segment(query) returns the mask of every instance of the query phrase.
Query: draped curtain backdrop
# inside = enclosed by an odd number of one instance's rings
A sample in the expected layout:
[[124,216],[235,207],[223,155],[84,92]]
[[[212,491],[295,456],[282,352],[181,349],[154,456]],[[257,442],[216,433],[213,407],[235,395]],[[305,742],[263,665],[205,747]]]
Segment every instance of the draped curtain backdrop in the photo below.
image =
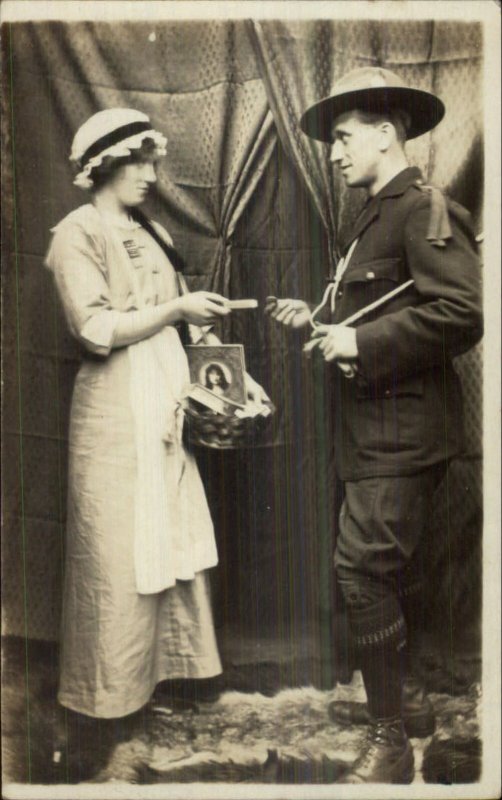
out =
[[[57,640],[64,549],[67,425],[72,383],[79,361],[79,350],[68,334],[51,281],[42,264],[51,226],[87,198],[74,187],[67,158],[75,129],[91,114],[105,107],[131,106],[145,111],[168,138],[168,155],[159,166],[159,180],[147,210],[168,228],[187,265],[187,280],[192,289],[208,288],[235,297],[297,296],[317,301],[332,270],[333,259],[364,198],[358,191],[347,192],[329,166],[329,148],[304,137],[297,123],[306,106],[328,93],[331,85],[346,70],[366,64],[385,65],[416,86],[437,92],[445,101],[448,115],[437,130],[408,145],[410,160],[472,212],[481,230],[482,172],[480,84],[482,41],[479,25],[447,22],[291,21],[209,21],[124,23],[16,23],[3,29],[4,252],[3,263],[3,585],[4,633]],[[302,336],[278,329],[257,311],[233,314],[221,332],[226,341],[244,342],[249,371],[266,387],[278,409],[265,446],[251,451],[200,454],[200,463],[216,525],[220,555],[216,584],[216,618],[248,628],[308,622],[324,637],[322,621],[332,605],[332,552],[336,513],[331,444],[329,370],[301,359]],[[442,567],[434,591],[435,602],[443,605],[453,597],[458,620],[477,607],[480,557],[481,366],[479,348],[458,361],[467,404],[468,454],[451,469],[448,485],[439,489],[435,522],[441,544],[431,558],[431,568]],[[448,518],[444,501],[447,491],[452,501]]]
[[[331,253],[336,257],[364,199],[364,192],[346,188],[343,181],[329,166],[329,147],[303,136],[298,124],[303,111],[318,99],[328,95],[334,82],[349,70],[364,66],[383,66],[397,73],[409,85],[438,94],[446,104],[446,117],[438,128],[407,144],[407,153],[411,163],[420,167],[426,180],[442,188],[448,195],[468,208],[473,216],[476,231],[482,235],[483,166],[482,133],[481,29],[479,25],[439,21],[391,22],[322,20],[309,22],[253,21],[248,24],[281,141],[312,196],[329,238]],[[456,630],[479,611],[481,575],[481,520],[482,374],[481,345],[455,361],[463,384],[467,444],[465,457],[454,462],[435,499],[435,517],[431,522],[434,537],[441,544],[430,555],[431,582],[429,579],[431,612],[444,621],[444,609],[452,606],[458,613],[450,629]]]

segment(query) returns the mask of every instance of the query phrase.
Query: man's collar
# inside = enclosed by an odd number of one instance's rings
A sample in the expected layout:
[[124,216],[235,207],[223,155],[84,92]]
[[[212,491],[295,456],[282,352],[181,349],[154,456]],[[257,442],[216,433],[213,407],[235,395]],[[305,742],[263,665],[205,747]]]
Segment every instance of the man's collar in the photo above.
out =
[[352,230],[350,239],[346,242],[346,247],[350,246],[351,242],[362,234],[367,227],[379,216],[381,201],[386,198],[400,196],[414,183],[422,180],[421,171],[416,167],[407,167],[395,176],[373,197],[369,198],[362,210]]
[[392,178],[375,196],[371,198],[369,202],[395,196],[401,195],[414,183],[418,180],[422,180],[421,170],[417,167],[407,167]]

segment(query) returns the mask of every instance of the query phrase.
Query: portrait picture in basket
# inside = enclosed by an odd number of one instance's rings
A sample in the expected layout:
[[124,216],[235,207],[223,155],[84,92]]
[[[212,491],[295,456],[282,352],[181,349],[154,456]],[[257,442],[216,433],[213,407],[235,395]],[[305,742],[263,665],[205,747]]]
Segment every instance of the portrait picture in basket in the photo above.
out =
[[200,371],[199,382],[208,389],[218,396],[225,396],[231,387],[232,383],[232,377],[230,372],[226,366],[217,362],[212,362],[203,366]]
[[189,364],[191,382],[204,387],[216,395],[243,405],[246,401],[245,382],[245,370],[244,349],[242,345],[237,344],[219,345],[190,345],[186,348]]

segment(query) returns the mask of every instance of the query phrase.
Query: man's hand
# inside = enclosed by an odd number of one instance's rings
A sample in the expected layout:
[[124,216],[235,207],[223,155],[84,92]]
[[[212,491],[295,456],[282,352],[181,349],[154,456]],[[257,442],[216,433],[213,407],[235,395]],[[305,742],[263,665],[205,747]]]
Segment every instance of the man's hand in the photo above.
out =
[[356,337],[356,329],[342,325],[318,325],[314,331],[311,340],[304,347],[304,352],[309,353],[316,347],[321,351],[326,362],[336,361],[340,369],[349,377],[353,377],[357,369],[357,365],[354,363],[358,356],[358,351]]
[[309,323],[311,314],[310,308],[307,303],[301,300],[289,299],[290,298],[282,299],[270,296],[265,300],[265,312],[278,322],[286,326],[296,329],[303,327]]

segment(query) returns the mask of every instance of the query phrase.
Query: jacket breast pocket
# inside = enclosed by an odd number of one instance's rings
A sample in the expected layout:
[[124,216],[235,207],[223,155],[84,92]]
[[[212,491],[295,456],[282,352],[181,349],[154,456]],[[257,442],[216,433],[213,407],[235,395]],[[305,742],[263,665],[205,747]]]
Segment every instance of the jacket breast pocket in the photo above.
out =
[[[336,301],[335,322],[340,322],[347,319],[367,306],[387,295],[404,282],[406,275],[406,266],[401,258],[387,258],[383,259],[375,259],[348,266],[336,294]],[[372,315],[381,313],[378,308]],[[365,319],[371,319],[371,315]],[[384,310],[388,309],[387,305]]]
[[343,278],[343,284],[348,286],[351,284],[360,284],[365,285],[370,290],[372,286],[379,287],[384,282],[390,284],[395,284],[399,282],[403,279],[403,263],[401,258],[384,258],[360,263],[353,266],[349,265],[346,273]]

